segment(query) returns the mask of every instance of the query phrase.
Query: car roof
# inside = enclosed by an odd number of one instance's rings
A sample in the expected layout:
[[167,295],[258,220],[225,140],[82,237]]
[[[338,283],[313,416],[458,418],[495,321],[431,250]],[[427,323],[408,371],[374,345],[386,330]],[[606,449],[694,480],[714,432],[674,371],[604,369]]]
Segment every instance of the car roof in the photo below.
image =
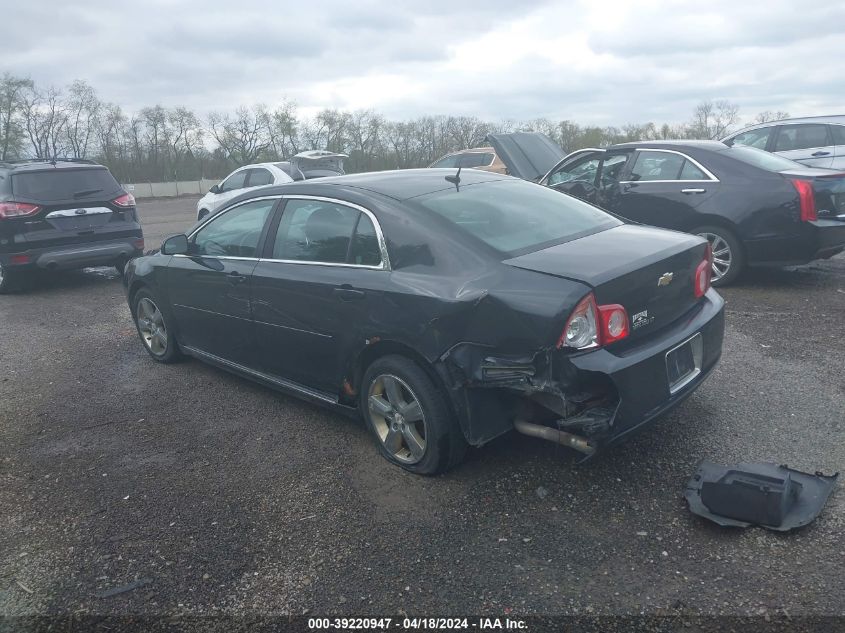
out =
[[[455,184],[446,180],[446,176],[454,176],[458,171],[454,168],[421,168],[415,169],[384,171],[335,176],[263,187],[261,195],[287,194],[316,184],[358,189],[382,195],[400,201],[455,187]],[[472,169],[462,169],[460,173],[460,186],[469,185],[499,180],[517,180],[511,177],[491,172]]]
[[722,151],[728,148],[722,141],[704,140],[661,140],[659,141],[642,141],[622,143],[609,146],[604,149],[608,150],[629,148],[638,149],[668,149],[672,150],[687,149],[695,149],[717,151]]
[[54,162],[43,160],[5,161],[0,162],[0,168],[12,171],[48,171],[54,169],[106,169],[105,166],[86,160],[63,160],[59,159]]

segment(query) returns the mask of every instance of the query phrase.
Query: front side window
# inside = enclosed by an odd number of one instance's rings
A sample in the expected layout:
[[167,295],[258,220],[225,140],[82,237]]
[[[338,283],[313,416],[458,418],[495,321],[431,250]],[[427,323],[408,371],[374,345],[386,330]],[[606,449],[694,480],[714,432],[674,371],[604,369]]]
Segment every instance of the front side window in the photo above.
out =
[[601,156],[587,156],[573,162],[569,162],[563,165],[558,169],[550,174],[548,181],[549,187],[557,184],[575,181],[594,183],[600,162],[601,162]]
[[373,223],[367,215],[352,207],[325,201],[292,199],[287,202],[274,244],[273,259],[310,262],[378,266],[382,263],[378,239]]
[[261,168],[248,170],[250,171],[248,183],[250,187],[268,185],[273,183],[273,177],[269,170]]
[[245,183],[248,170],[242,170],[231,175],[221,184],[219,189],[221,193],[240,189],[245,187]]
[[630,155],[626,153],[624,154],[617,154],[606,157],[601,164],[600,185],[602,189],[612,187],[620,182],[622,172],[627,162]]
[[217,216],[195,234],[191,254],[214,257],[257,257],[257,249],[262,231],[276,200],[262,200],[243,204]]
[[802,124],[800,125],[787,125],[781,126],[775,144],[774,151],[787,151],[820,147],[824,147],[832,144],[828,137],[828,129],[827,125],[817,124]]
[[740,145],[762,149],[766,148],[769,138],[775,126],[771,126],[747,131],[739,134],[726,143],[731,146]]
[[546,187],[524,181],[509,180],[482,183],[431,193],[414,199],[408,203],[425,213],[434,213],[466,233],[483,242],[502,254],[510,257],[574,239],[623,224],[619,220],[591,205]]

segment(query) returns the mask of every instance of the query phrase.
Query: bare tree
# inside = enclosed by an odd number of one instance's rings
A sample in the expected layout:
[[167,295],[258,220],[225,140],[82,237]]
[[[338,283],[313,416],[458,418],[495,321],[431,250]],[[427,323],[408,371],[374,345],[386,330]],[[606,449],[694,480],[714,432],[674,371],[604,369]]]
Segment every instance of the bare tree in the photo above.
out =
[[285,101],[272,112],[266,112],[264,123],[267,129],[267,134],[272,151],[276,158],[285,159],[299,152],[299,126],[296,115],[296,106],[294,102]]
[[265,106],[258,105],[251,108],[239,107],[231,117],[229,114],[211,113],[208,118],[208,122],[212,136],[222,149],[226,157],[237,165],[243,165],[254,162],[269,146],[266,124],[266,110]]
[[17,156],[23,144],[24,138],[24,129],[22,121],[22,116],[24,105],[24,91],[35,89],[32,79],[17,77],[5,72],[0,79],[0,160],[6,160]]
[[731,127],[739,121],[739,105],[725,100],[714,101],[706,100],[696,106],[690,126],[689,133],[693,138],[717,140],[725,136]]
[[41,158],[48,158],[61,156],[65,153],[67,117],[64,107],[62,91],[52,86],[43,92],[34,87],[24,92],[22,98],[22,114],[26,131],[36,157]]
[[64,104],[64,108],[67,119],[65,129],[69,151],[74,158],[86,158],[89,151],[89,144],[96,136],[95,124],[100,106],[100,102],[93,88],[84,81],[75,80],[68,89],[68,94]]
[[786,119],[790,117],[789,113],[784,111],[778,111],[774,112],[767,110],[759,113],[755,116],[752,122],[753,124],[757,124]]

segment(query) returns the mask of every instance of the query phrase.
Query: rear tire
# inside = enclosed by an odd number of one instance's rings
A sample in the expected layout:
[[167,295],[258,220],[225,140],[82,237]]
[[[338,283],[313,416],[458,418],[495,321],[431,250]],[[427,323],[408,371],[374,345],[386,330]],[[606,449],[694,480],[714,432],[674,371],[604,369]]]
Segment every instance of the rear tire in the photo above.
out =
[[465,455],[467,444],[446,398],[429,376],[417,363],[403,356],[389,355],[378,359],[369,366],[362,381],[359,404],[363,418],[375,438],[381,452],[388,461],[416,474],[432,475],[444,472],[459,463]]
[[712,285],[717,288],[732,284],[745,268],[745,255],[741,243],[732,231],[724,227],[713,225],[705,225],[694,229],[689,232],[707,238],[713,250],[714,262],[712,272]]
[[158,299],[146,289],[141,289],[134,295],[132,303],[132,315],[140,338],[146,350],[155,361],[167,364],[175,362],[182,356],[175,339],[173,327],[169,319],[160,308]]

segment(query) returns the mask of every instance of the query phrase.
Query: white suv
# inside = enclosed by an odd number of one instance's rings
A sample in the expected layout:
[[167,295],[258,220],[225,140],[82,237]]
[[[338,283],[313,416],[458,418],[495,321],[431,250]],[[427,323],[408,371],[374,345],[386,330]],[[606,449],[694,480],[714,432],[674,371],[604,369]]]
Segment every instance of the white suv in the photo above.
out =
[[242,167],[234,171],[219,184],[212,187],[207,194],[200,199],[197,204],[197,220],[201,220],[208,215],[216,213],[228,201],[247,189],[269,185],[293,182],[291,177],[274,163],[261,163]]

